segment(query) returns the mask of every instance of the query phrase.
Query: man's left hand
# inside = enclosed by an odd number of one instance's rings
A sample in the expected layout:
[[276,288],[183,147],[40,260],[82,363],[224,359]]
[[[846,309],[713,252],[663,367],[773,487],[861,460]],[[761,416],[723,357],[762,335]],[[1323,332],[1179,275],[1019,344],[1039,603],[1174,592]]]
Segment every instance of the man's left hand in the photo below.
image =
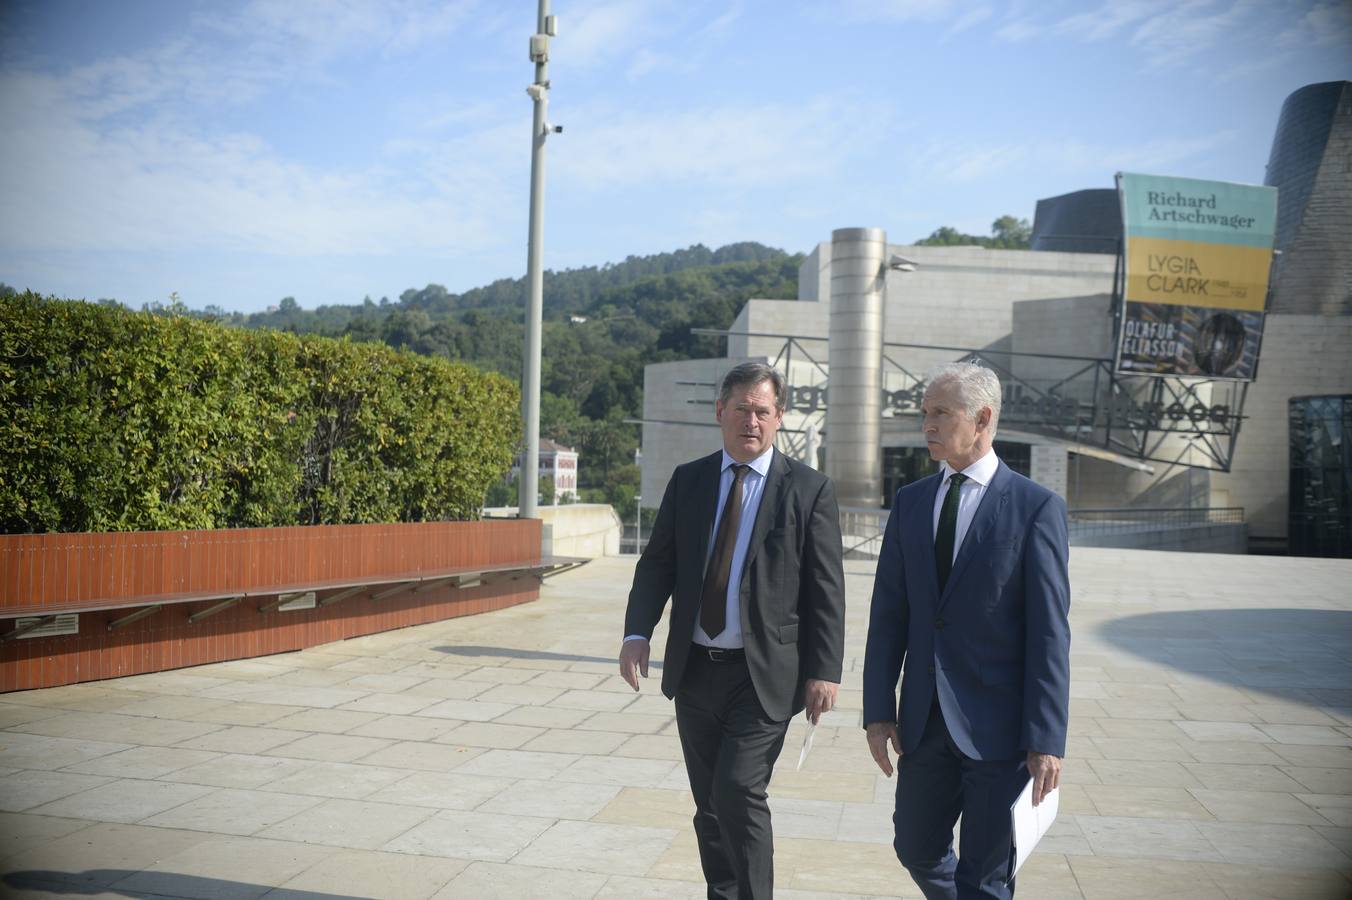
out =
[[805,699],[807,715],[812,724],[817,724],[822,713],[828,712],[834,708],[839,684],[813,678],[808,678],[805,684]]
[[1049,754],[1031,751],[1027,755],[1027,768],[1034,782],[1033,786],[1032,801],[1034,806],[1039,805],[1051,791],[1059,787],[1059,778],[1061,767],[1062,758]]

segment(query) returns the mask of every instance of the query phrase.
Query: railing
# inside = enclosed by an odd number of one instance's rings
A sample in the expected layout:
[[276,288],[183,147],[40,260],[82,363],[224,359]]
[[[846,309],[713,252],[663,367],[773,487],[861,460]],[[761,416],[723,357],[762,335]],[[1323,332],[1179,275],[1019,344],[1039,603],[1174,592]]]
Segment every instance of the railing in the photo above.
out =
[[855,558],[876,559],[881,549],[882,540],[890,510],[870,507],[840,507],[840,521],[845,558]]
[[1071,538],[1119,533],[1168,530],[1218,524],[1243,524],[1245,520],[1243,507],[1191,508],[1106,508],[1069,510]]

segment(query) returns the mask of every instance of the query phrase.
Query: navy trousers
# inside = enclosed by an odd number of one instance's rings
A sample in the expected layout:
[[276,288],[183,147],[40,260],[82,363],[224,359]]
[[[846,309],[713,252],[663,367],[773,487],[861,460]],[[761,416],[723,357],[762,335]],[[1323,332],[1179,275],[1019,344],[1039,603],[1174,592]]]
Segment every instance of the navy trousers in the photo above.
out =
[[[1029,779],[1025,759],[985,761],[968,758],[954,745],[936,701],[932,708],[919,747],[899,758],[895,816],[895,853],[928,900],[1011,900],[1015,889],[1008,880],[1012,846],[1010,808]],[[961,814],[960,857],[953,850],[954,825]]]

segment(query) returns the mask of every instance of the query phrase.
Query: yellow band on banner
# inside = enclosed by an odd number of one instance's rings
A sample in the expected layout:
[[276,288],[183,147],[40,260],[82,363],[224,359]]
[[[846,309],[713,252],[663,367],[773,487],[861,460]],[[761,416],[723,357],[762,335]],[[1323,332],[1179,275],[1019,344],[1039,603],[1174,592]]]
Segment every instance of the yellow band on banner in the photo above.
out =
[[1260,312],[1264,309],[1272,251],[1268,248],[1138,237],[1127,239],[1126,255],[1127,271],[1126,299],[1131,301],[1183,306],[1208,307]]

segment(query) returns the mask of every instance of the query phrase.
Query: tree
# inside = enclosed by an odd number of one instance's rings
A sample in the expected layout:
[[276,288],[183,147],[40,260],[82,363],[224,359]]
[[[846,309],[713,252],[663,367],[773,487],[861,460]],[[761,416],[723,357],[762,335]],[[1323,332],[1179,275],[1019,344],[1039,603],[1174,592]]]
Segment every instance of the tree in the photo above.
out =
[[1030,245],[1031,227],[1028,221],[1011,215],[1005,215],[996,219],[992,225],[992,235],[988,237],[967,234],[949,226],[942,226],[934,231],[926,238],[915,241],[915,245],[930,246],[978,246],[994,249],[1028,249]]

